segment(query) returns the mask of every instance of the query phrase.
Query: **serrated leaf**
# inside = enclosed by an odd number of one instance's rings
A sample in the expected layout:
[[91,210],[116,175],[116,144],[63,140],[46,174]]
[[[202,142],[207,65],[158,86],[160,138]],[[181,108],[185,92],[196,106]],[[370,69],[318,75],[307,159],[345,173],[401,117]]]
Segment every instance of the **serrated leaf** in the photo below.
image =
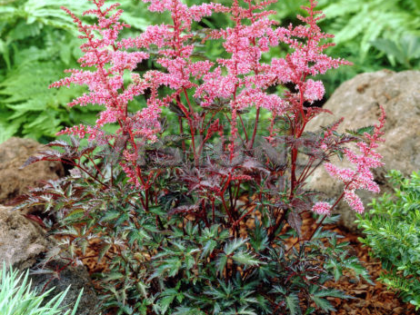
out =
[[166,314],[166,313],[169,308],[169,307],[172,303],[175,297],[174,295],[164,296],[159,302],[159,306],[161,307],[161,314]]
[[324,289],[324,288],[314,293],[311,294],[318,297],[335,297],[343,299],[351,299],[352,297],[339,290],[333,289]]
[[228,257],[225,255],[221,255],[217,261],[216,266],[217,264],[217,269],[218,273],[222,274],[227,263]]
[[65,220],[70,220],[70,221],[79,219],[83,217],[84,215],[84,210],[82,209],[77,209],[70,212],[70,213],[65,216]]
[[249,315],[260,315],[258,314],[254,311],[255,310],[249,309],[249,306],[243,306],[238,310],[236,312],[236,309],[234,314]]
[[366,133],[370,134],[368,135],[373,135],[373,133],[375,129],[375,127],[373,126],[367,126],[365,127],[364,127],[357,129],[357,134],[362,136]]
[[160,216],[164,216],[168,213],[166,212],[161,208],[163,207],[157,206],[153,206],[155,207],[150,207],[150,212],[156,215]]
[[115,280],[122,279],[125,277],[124,275],[118,272],[110,272],[109,274],[108,272],[104,278],[105,281],[111,281]]
[[336,311],[336,309],[332,306],[330,302],[325,299],[315,296],[311,296],[312,301],[314,301],[317,307],[321,308],[324,311],[329,312]]
[[210,240],[206,242],[206,243],[202,249],[202,254],[201,252],[200,258],[204,258],[209,256],[213,251],[216,247],[217,246],[217,242],[214,240]]
[[97,259],[98,263],[99,263],[109,250],[110,249],[112,245],[110,244],[105,244],[104,247],[103,245],[99,251],[98,260]]
[[290,315],[297,315],[301,313],[301,312],[299,304],[299,300],[296,294],[291,294],[287,296],[286,295],[285,301],[286,299],[286,305],[289,311],[290,311]]
[[334,259],[330,259],[325,265],[326,268],[332,269],[335,281],[337,282],[341,277],[342,275],[342,268],[339,263],[335,260]]
[[120,217],[120,212],[116,211],[107,211],[105,215],[101,218],[100,222],[109,222],[114,220]]
[[284,294],[284,296],[287,292],[286,288],[285,288],[281,286],[276,285],[271,289],[270,293],[277,293]]
[[234,253],[234,252],[245,244],[246,244],[247,240],[248,239],[237,238],[224,245],[224,251],[226,255],[230,255]]
[[263,229],[261,224],[258,219],[259,218],[255,218],[255,227],[254,232],[250,239],[250,242],[253,248],[258,252],[262,251],[263,250],[267,247],[269,243],[267,233],[265,229]]
[[124,214],[121,214],[118,218],[115,223],[115,226],[119,226],[127,222],[128,220],[129,222],[129,215],[126,213],[122,213]]
[[206,314],[199,309],[200,308],[195,308],[183,306],[176,308],[176,312],[172,314],[175,315],[204,315]]
[[240,264],[247,266],[256,266],[260,264],[260,261],[249,253],[245,252],[236,252],[232,257],[233,260]]
[[328,230],[323,230],[323,228],[321,227],[319,227],[314,234],[312,238],[314,240],[318,239],[329,238],[333,237],[337,235],[335,232]]
[[301,238],[302,234],[301,228],[302,226],[302,219],[300,215],[300,214],[295,211],[291,210],[293,211],[290,211],[288,216],[287,221],[292,228],[296,231]]

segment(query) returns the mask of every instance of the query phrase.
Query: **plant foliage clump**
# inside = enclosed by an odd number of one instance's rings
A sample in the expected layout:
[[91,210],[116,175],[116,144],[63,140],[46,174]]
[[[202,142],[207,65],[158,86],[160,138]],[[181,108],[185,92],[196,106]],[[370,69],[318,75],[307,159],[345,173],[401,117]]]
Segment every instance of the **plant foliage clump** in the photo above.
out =
[[420,227],[420,178],[419,173],[413,172],[410,178],[406,178],[398,171],[393,170],[388,175],[394,188],[394,194],[385,194],[378,199],[374,199],[370,205],[372,209],[367,216],[359,216],[359,226],[363,229],[367,236],[361,241],[365,244],[371,247],[373,255],[381,260],[382,265],[388,272],[381,275],[380,280],[390,287],[399,291],[404,301],[414,304],[418,310],[420,307]]

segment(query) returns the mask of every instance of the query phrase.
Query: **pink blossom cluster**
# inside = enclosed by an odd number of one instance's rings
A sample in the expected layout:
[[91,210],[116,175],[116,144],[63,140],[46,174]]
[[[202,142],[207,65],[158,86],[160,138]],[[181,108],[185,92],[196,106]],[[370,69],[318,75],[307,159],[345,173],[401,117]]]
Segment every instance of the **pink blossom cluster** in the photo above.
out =
[[320,215],[329,215],[331,210],[331,205],[327,202],[318,202],[313,206],[312,211]]
[[[125,71],[133,71],[138,64],[150,56],[144,52],[130,52],[118,50],[118,37],[121,30],[128,26],[118,21],[123,11],[117,9],[120,4],[114,4],[104,9],[105,0],[91,0],[96,8],[87,11],[83,14],[97,16],[98,23],[91,25],[86,25],[80,19],[67,9],[63,8],[73,19],[82,35],[78,37],[87,40],[80,48],[84,54],[79,60],[81,67],[96,69],[94,70],[66,70],[71,75],[55,83],[49,87],[71,86],[69,84],[87,85],[90,91],[71,102],[68,106],[84,106],[89,104],[106,106],[96,122],[96,128],[88,127],[68,128],[60,132],[60,134],[73,134],[83,137],[88,134],[90,140],[100,140],[105,141],[103,133],[98,130],[106,124],[119,123],[121,128],[118,133],[128,129],[135,131],[141,126],[128,117],[127,109],[129,101],[133,100],[134,96],[143,94],[148,85],[144,82],[139,82],[128,86],[124,85],[123,75]],[[151,113],[146,109],[137,115],[145,116],[152,122],[147,125],[153,125],[154,130],[146,132],[147,136],[153,135],[159,127],[157,120],[158,115]]]
[[[281,115],[287,110],[291,110],[289,102],[275,95],[270,94],[266,91],[270,86],[292,82],[304,97],[302,103],[306,101],[312,102],[323,98],[324,88],[321,81],[314,81],[307,78],[337,67],[348,62],[339,59],[335,60],[322,53],[329,45],[321,45],[319,41],[332,36],[322,33],[316,23],[321,17],[315,17],[319,12],[314,11],[317,2],[311,1],[310,7],[304,8],[310,13],[308,18],[299,17],[309,26],[302,26],[285,28],[277,26],[277,22],[269,19],[270,11],[261,11],[262,9],[275,1],[268,1],[254,5],[251,0],[246,0],[247,8],[240,7],[238,1],[234,1],[233,5],[229,10],[235,23],[235,27],[211,32],[211,38],[216,39],[221,38],[225,40],[223,45],[226,51],[232,56],[228,59],[218,59],[216,67],[212,72],[202,78],[204,83],[197,88],[195,96],[204,98],[203,106],[210,106],[216,98],[230,99],[231,106],[239,109],[252,106],[266,108]],[[282,42],[288,44],[294,51],[285,58],[274,58],[269,65],[261,62],[261,56],[273,46],[277,46]],[[246,19],[251,22],[247,24],[243,23]],[[292,110],[300,110],[300,108],[292,108]],[[297,98],[301,95],[293,95]],[[302,43],[302,39],[307,41]],[[223,67],[227,71],[222,71]]]
[[374,177],[371,170],[373,168],[377,168],[383,165],[383,162],[381,162],[382,156],[374,150],[378,147],[378,142],[384,141],[381,137],[385,119],[385,113],[383,107],[381,107],[381,112],[380,123],[374,127],[373,134],[365,133],[366,142],[361,141],[356,144],[360,152],[359,154],[358,154],[347,148],[344,151],[347,158],[354,167],[355,168],[340,168],[330,163],[325,163],[324,167],[331,177],[338,179],[344,183],[344,188],[343,197],[352,209],[359,213],[364,213],[364,207],[360,197],[357,196],[355,192],[358,189],[362,189],[377,193],[380,191],[378,184],[374,181]]

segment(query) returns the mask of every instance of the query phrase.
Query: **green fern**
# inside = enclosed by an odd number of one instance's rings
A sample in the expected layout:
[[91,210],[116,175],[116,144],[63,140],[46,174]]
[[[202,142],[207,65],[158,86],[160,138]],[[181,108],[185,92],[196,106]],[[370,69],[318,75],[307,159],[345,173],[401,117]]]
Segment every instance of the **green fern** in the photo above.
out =
[[324,11],[330,24],[326,29],[331,33],[335,34],[335,42],[339,45],[346,45],[353,41],[360,42],[360,51],[362,59],[366,57],[369,51],[372,46],[371,42],[379,38],[389,39],[395,41],[403,35],[410,34],[416,35],[420,34],[420,6],[419,1],[393,0],[381,1],[383,0],[340,0],[331,4],[331,1],[324,1],[325,4]]
[[[77,29],[71,18],[59,7],[66,6],[78,16],[92,5],[87,0],[19,0],[15,1],[0,2],[0,143],[15,135],[34,138],[42,142],[52,140],[57,132],[66,126],[70,126],[80,122],[93,123],[99,109],[91,107],[69,112],[66,104],[85,91],[80,87],[72,87],[71,89],[49,90],[48,86],[62,77],[64,69],[77,67],[76,61],[81,55],[79,47],[81,43],[76,37]],[[142,18],[146,5],[133,0],[122,0],[122,6],[128,13],[124,14],[123,21],[134,26],[128,32],[138,32],[145,29],[149,22]]]

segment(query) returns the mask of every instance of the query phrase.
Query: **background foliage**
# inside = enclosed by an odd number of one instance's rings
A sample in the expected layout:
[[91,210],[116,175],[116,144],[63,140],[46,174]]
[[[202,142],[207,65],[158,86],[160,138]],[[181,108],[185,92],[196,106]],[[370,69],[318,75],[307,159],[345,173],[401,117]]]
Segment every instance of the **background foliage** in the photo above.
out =
[[[93,123],[98,111],[93,106],[69,111],[65,104],[81,93],[81,88],[55,90],[48,90],[48,85],[60,78],[64,69],[76,67],[76,59],[80,56],[80,43],[75,34],[76,30],[70,19],[59,7],[63,5],[69,8],[77,14],[81,13],[87,6],[87,0],[1,0],[0,5],[0,143],[14,135],[34,138],[44,143],[55,138],[55,133],[65,127],[82,122]],[[349,79],[359,73],[374,71],[385,68],[397,71],[419,68],[420,52],[420,0],[320,0],[320,7],[328,17],[321,25],[324,30],[336,35],[334,42],[338,45],[327,52],[334,57],[342,57],[353,62],[354,66],[331,71],[324,79],[328,96],[344,81]],[[142,32],[149,23],[162,22],[162,16],[151,15],[147,13],[145,4],[137,0],[120,0],[124,13],[122,19],[133,27],[125,34]],[[296,15],[304,1],[280,0],[271,7],[278,12],[276,18],[284,25],[292,22],[296,23]],[[202,27],[223,27],[230,23],[222,14],[205,19],[202,23]],[[208,57],[219,56],[222,52],[215,47],[206,47],[206,52],[212,55]],[[189,4],[199,4],[200,0],[185,0]],[[272,55],[284,53],[280,48],[273,51]],[[230,0],[218,0],[226,4]]]
[[[63,70],[76,67],[77,61],[81,54],[79,47],[81,43],[77,36],[77,29],[71,19],[60,7],[64,5],[79,15],[90,6],[86,0],[17,0],[15,1],[0,2],[0,143],[15,135],[34,138],[42,142],[50,141],[63,126],[71,125],[82,120],[89,123],[93,122],[98,111],[94,108],[79,109],[70,111],[66,104],[82,92],[82,88],[55,90],[49,90],[47,86],[62,76]],[[138,11],[135,1],[123,0],[123,8],[126,12],[123,21],[132,25],[131,32],[139,32],[145,28],[149,22],[140,17],[131,15]]]

